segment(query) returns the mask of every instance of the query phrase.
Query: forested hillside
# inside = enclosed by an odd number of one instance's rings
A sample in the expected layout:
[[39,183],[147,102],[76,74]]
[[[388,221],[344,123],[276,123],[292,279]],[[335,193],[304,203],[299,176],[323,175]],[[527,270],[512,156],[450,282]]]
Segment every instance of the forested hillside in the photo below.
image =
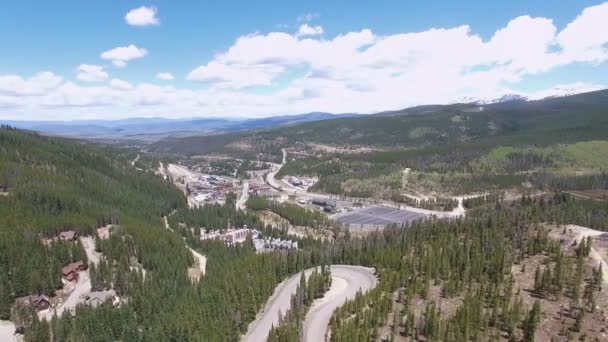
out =
[[476,142],[481,148],[485,145],[504,145],[569,143],[584,140],[607,139],[608,118],[605,114],[608,107],[608,90],[529,102],[519,101],[486,105],[466,104],[417,107],[395,112],[383,113],[352,118],[345,118],[301,124],[252,133],[170,139],[158,142],[150,147],[152,151],[184,154],[188,155],[213,152],[222,153],[254,153],[261,152],[278,154],[280,147],[289,147],[299,143],[315,143],[342,146],[370,146],[382,148],[410,147],[421,147]]

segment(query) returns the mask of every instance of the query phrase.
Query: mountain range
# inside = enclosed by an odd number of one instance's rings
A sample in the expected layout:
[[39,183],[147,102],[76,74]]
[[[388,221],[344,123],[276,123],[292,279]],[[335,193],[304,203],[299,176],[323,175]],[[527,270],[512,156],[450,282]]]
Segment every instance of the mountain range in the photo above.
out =
[[[135,141],[148,144],[167,138],[179,138],[204,135],[213,135],[271,128],[332,119],[367,116],[353,113],[335,114],[324,112],[312,112],[303,114],[275,116],[255,119],[247,118],[221,118],[217,117],[173,119],[159,117],[153,118],[130,118],[118,120],[87,120],[65,121],[0,121],[0,123],[23,129],[36,131],[44,134],[83,139],[107,141]],[[528,97],[517,94],[506,94],[498,98],[490,99],[463,98],[457,103],[450,105],[425,105],[412,107],[394,111],[388,111],[371,114],[375,116],[389,116],[407,114],[430,114],[446,108],[462,108],[469,111],[484,110],[483,106],[519,102],[526,102],[571,96],[581,92],[581,88],[569,88],[557,87],[542,98],[534,97]]]
[[0,121],[0,123],[23,129],[31,130],[50,135],[96,140],[135,140],[149,143],[168,137],[183,137],[195,135],[212,134],[250,130],[290,125],[299,123],[357,116],[357,114],[334,114],[322,112],[313,112],[303,114],[278,116],[254,119],[240,118],[197,118],[179,119],[155,118],[132,118],[117,120],[89,120],[67,121]]

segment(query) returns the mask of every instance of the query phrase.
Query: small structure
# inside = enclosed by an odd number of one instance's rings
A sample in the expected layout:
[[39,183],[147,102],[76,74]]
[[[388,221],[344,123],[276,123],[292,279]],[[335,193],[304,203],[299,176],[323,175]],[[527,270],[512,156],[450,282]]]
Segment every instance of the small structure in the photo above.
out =
[[270,186],[266,185],[257,185],[249,188],[249,193],[253,195],[260,195],[270,193],[272,189]]
[[38,311],[47,310],[50,306],[50,302],[49,298],[45,295],[34,295],[26,297],[24,303],[30,305],[30,306]]
[[0,184],[0,193],[8,193],[10,189],[10,187],[6,184]]
[[331,213],[336,211],[336,202],[333,200],[316,198],[312,200],[312,203],[319,206],[323,208],[325,212],[327,212]]
[[87,294],[83,295],[84,302],[94,308],[99,306],[104,303],[109,302],[114,302],[116,298],[116,292],[113,290],[107,290],[103,291],[99,291],[91,292]]
[[79,272],[85,269],[86,269],[86,267],[82,261],[76,261],[78,262],[73,262],[62,268],[62,275],[65,280],[70,281],[74,281],[78,279]]
[[61,232],[59,236],[61,240],[66,241],[75,241],[78,237],[79,236],[78,232],[71,230],[67,231],[65,231]]
[[224,239],[226,243],[230,244],[241,243],[245,241],[250,234],[251,233],[249,229],[245,228],[241,229],[231,230],[228,230],[224,235]]

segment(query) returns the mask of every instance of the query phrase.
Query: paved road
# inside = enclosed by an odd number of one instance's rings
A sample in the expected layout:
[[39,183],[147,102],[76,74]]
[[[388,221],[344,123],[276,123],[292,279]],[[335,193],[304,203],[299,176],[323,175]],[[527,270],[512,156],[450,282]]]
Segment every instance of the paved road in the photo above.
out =
[[[324,297],[313,304],[305,322],[304,331],[305,340],[318,342],[322,340],[315,340],[319,335],[324,336],[333,311],[348,299],[353,298],[359,289],[367,290],[376,286],[377,280],[371,269],[360,266],[331,265],[332,279],[332,287]],[[250,324],[247,334],[242,337],[241,342],[254,342],[265,341],[272,326],[278,325],[279,312],[284,314],[289,310],[291,296],[295,293],[301,274],[297,274],[280,283],[254,322]],[[304,274],[308,276],[312,273],[313,269],[307,269]],[[312,330],[319,330],[318,332]]]
[[328,291],[324,297],[315,301],[307,314],[303,327],[304,331],[304,342],[316,342],[325,341],[325,338],[330,320],[335,310],[349,299],[353,299],[359,290],[365,292],[375,287],[378,281],[373,272],[373,269],[360,266],[335,265],[331,266],[332,282],[332,288]]
[[[299,283],[300,274],[296,274],[280,283],[275,289],[274,293],[269,299],[260,314],[259,312],[256,318],[249,326],[247,334],[241,338],[241,342],[257,342],[266,341],[272,325],[276,326],[279,321],[279,312],[284,314],[289,310],[291,297],[295,292]],[[304,272],[307,277],[312,273],[313,269],[309,269]]]

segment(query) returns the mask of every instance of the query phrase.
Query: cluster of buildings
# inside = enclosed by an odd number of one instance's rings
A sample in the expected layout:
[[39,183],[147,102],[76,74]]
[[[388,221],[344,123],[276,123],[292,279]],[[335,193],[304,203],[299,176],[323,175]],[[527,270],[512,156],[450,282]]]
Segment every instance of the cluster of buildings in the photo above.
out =
[[202,175],[197,181],[188,183],[186,187],[187,194],[192,197],[197,204],[216,203],[223,203],[227,194],[233,191],[234,187],[232,182],[223,178],[211,175]]
[[245,226],[243,228],[237,229],[228,229],[224,231],[216,230],[212,230],[208,232],[201,234],[200,239],[203,240],[217,240],[224,241],[227,245],[232,245],[245,242],[248,236],[251,236],[252,238],[256,238],[260,235],[259,231],[254,229],[250,229]]
[[307,189],[312,186],[317,182],[317,178],[303,178],[301,179],[297,177],[293,176],[288,176],[284,179],[293,186],[295,187],[299,187],[305,189]]
[[257,252],[267,252],[272,251],[283,250],[298,249],[298,242],[290,240],[283,240],[279,238],[269,238],[265,239],[261,238],[253,239],[253,242]]
[[284,240],[277,238],[264,238],[259,230],[255,229],[250,229],[245,226],[243,228],[235,229],[228,229],[224,231],[214,230],[201,234],[200,239],[203,240],[217,240],[222,241],[228,245],[233,245],[242,243],[246,241],[249,236],[252,240],[257,252],[264,252],[280,250],[298,249],[298,241]]

